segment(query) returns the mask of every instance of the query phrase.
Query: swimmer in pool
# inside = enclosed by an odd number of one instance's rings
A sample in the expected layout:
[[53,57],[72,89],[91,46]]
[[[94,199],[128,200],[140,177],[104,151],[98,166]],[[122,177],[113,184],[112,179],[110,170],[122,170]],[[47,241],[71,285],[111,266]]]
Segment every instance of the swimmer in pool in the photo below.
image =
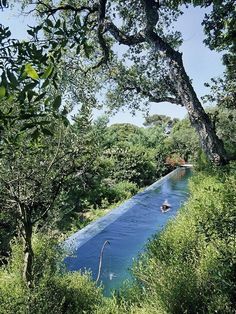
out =
[[171,207],[171,205],[167,202],[169,201],[165,200],[161,207],[161,211],[164,212],[168,211]]

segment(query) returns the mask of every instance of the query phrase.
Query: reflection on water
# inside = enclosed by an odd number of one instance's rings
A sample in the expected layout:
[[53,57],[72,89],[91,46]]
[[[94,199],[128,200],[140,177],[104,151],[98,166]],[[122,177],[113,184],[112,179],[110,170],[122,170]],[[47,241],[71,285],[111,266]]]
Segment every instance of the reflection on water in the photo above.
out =
[[[142,251],[147,240],[155,233],[161,230],[170,218],[175,216],[179,208],[186,200],[188,196],[188,190],[187,185],[188,179],[191,175],[191,169],[180,168],[171,176],[164,180],[160,186],[152,186],[145,191],[136,195],[132,203],[126,211],[114,221],[106,226],[105,228],[74,251],[73,256],[68,256],[65,261],[68,270],[75,271],[81,269],[87,269],[91,270],[94,280],[96,280],[99,270],[99,264],[101,257],[101,250],[106,240],[111,244],[105,247],[102,256],[102,264],[100,270],[99,278],[104,286],[104,294],[109,295],[112,289],[116,289],[120,287],[123,281],[130,276],[128,270],[132,264],[134,258]],[[171,205],[171,210],[165,213],[161,212],[160,207],[166,198]]]

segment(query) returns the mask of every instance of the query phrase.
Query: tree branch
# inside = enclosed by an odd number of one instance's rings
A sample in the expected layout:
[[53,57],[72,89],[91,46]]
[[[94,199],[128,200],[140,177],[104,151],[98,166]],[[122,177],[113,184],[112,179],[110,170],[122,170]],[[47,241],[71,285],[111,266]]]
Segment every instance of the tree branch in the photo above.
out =
[[93,7],[88,6],[84,6],[76,7],[72,5],[68,4],[62,5],[54,8],[47,5],[43,2],[42,1],[38,1],[38,5],[39,4],[46,6],[47,8],[44,12],[43,10],[43,14],[54,15],[56,12],[61,11],[72,11],[78,13],[82,12],[83,11],[88,11],[91,13],[95,13],[97,10],[98,12],[98,7],[96,3]]
[[174,97],[166,96],[162,96],[154,95],[148,91],[142,90],[139,86],[133,87],[125,86],[124,89],[129,90],[134,90],[138,93],[148,98],[150,102],[160,103],[163,102],[167,102],[175,104],[182,106],[184,106],[183,105],[179,99]]
[[144,8],[146,20],[146,25],[144,34],[145,40],[153,45],[155,49],[164,55],[172,58],[177,61],[181,60],[182,56],[182,54],[172,48],[170,44],[161,38],[154,30],[154,28],[159,18],[158,15],[158,10],[160,6],[159,1],[151,0],[142,0]]
[[106,12],[106,8],[107,0],[102,0],[98,1],[100,2],[98,14],[98,28],[97,33],[99,44],[103,52],[103,56],[102,58],[97,65],[92,68],[96,68],[100,66],[101,64],[106,63],[107,63],[109,59],[110,49],[104,37],[104,23]]
[[156,25],[159,19],[159,16],[158,11],[160,7],[159,1],[153,0],[142,0],[145,12],[146,20],[146,27],[150,30],[152,31]]
[[122,32],[115,24],[110,21],[106,20],[104,23],[104,27],[106,31],[107,31],[121,44],[127,45],[130,46],[145,42],[146,41],[144,35],[142,31],[134,35],[128,35]]
[[166,97],[160,97],[150,96],[149,99],[150,102],[160,103],[163,102],[167,102],[178,105],[183,106],[183,105],[177,98],[165,96]]

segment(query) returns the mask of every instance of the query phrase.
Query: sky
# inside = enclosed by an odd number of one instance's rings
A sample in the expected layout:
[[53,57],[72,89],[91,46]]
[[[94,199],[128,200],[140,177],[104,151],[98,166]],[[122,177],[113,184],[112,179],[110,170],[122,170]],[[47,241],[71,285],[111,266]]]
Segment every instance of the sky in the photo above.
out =
[[[204,36],[203,30],[201,23],[207,10],[199,8],[188,7],[190,8],[184,10],[184,14],[181,16],[176,24],[176,29],[182,32],[183,39],[183,43],[180,50],[183,52],[183,61],[187,73],[192,80],[193,87],[199,97],[203,96],[210,91],[204,85],[205,82],[209,82],[212,77],[216,77],[222,75],[224,68],[221,61],[222,54],[212,51],[203,44]],[[160,114],[181,119],[188,115],[185,108],[175,105],[176,104],[162,103],[157,104],[153,103],[150,106],[150,110],[149,115],[154,114]],[[135,117],[134,117],[126,111],[118,114],[110,119],[110,124],[124,122],[132,123],[141,126],[144,120],[143,113],[137,112]]]
[[[176,24],[176,29],[182,32],[183,38],[183,43],[180,50],[183,52],[183,59],[186,70],[187,73],[192,80],[193,86],[198,96],[200,97],[206,94],[208,90],[204,85],[205,82],[209,82],[210,78],[220,76],[223,72],[224,68],[221,62],[221,54],[212,51],[203,44],[204,35],[201,23],[203,19],[204,15],[207,11],[205,9],[189,7],[188,9],[184,9],[184,14],[181,16]],[[9,26],[13,36],[17,38],[23,38],[27,37],[27,25],[33,25],[33,18],[29,16],[23,16],[19,14],[19,11],[6,9],[8,10],[0,11],[0,23],[6,26]],[[152,104],[150,106],[150,110],[149,114],[162,114],[182,119],[187,115],[186,110],[182,107],[172,104],[166,103]],[[117,123],[132,123],[142,127],[144,120],[143,112],[137,112],[135,116],[134,116],[126,110],[125,112],[120,112],[110,118],[110,124]],[[94,111],[94,117],[96,118],[104,112],[101,111]]]

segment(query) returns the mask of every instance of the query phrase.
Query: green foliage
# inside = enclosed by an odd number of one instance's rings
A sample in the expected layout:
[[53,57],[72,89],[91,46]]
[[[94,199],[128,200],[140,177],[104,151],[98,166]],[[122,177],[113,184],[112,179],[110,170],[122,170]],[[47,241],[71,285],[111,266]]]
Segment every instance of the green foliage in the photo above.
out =
[[169,151],[172,153],[177,153],[182,158],[186,161],[195,161],[197,158],[198,151],[200,150],[200,145],[198,137],[194,129],[191,127],[189,119],[188,120],[187,118],[177,122],[173,127],[171,131],[170,135],[166,140],[166,144],[168,148],[169,146]]
[[178,120],[177,118],[171,119],[170,117],[163,115],[154,114],[154,115],[149,116],[149,115],[145,117],[145,120],[143,124],[145,126],[151,127],[149,126],[158,126],[166,128],[166,132],[169,132],[170,130]]
[[118,146],[119,144],[130,145],[138,144],[144,141],[144,137],[143,130],[135,125],[127,123],[122,123],[118,124],[114,124],[107,128],[106,132],[106,136],[105,143],[106,147]]
[[216,107],[209,109],[209,115],[211,116],[217,132],[217,134],[223,141],[229,157],[230,158],[234,159],[236,155],[236,109],[232,108],[224,108],[226,107],[219,104]]
[[199,174],[193,178],[190,185],[191,195],[189,201],[183,208],[175,220],[171,221],[163,232],[155,237],[148,245],[146,253],[134,267],[134,273],[140,288],[140,292],[143,298],[155,300],[157,305],[165,312],[172,313],[234,313],[235,309],[235,227],[236,208],[235,185],[235,171],[228,174],[218,169],[218,173]]
[[236,17],[235,8],[235,0],[225,0],[223,1],[211,1],[213,4],[211,12],[205,16],[203,23],[205,32],[207,36],[204,42],[211,48],[220,51],[227,51],[227,53],[224,57],[223,61],[224,60],[229,72],[235,77],[234,71],[236,60],[235,55],[236,51],[235,38],[235,21]]
[[117,180],[119,177],[119,180],[127,180],[137,184],[138,186],[142,187],[149,184],[154,180],[155,176],[155,165],[154,152],[150,150],[146,150],[144,147],[135,145],[129,147],[121,145],[123,146],[118,146],[106,151],[107,155],[114,160],[114,167],[112,170],[112,176]]
[[112,191],[111,193],[115,193],[113,197],[115,202],[118,202],[127,199],[131,197],[138,192],[138,188],[136,184],[128,181],[121,181],[119,182],[113,186]]
[[[62,195],[70,195],[71,188],[67,184],[73,181],[78,172],[81,180],[87,171],[86,163],[88,159],[92,162],[92,156],[91,152],[93,148],[86,141],[87,139],[82,137],[72,129],[70,125],[66,127],[64,124],[63,117],[59,118],[54,116],[51,111],[47,116],[42,117],[37,115],[30,116],[26,114],[25,119],[19,119],[19,113],[20,109],[16,102],[11,113],[15,117],[9,121],[2,121],[0,160],[0,206],[1,241],[0,244],[1,255],[5,255],[9,254],[9,241],[15,235],[19,235],[24,237],[27,230],[31,233],[32,228],[44,229],[45,230],[55,227],[58,221],[62,219],[68,211],[68,207],[59,204],[59,200],[63,200]],[[0,103],[2,111],[8,110],[6,101]],[[55,104],[60,106],[60,96],[55,99]]]
[[[170,169],[164,164],[169,151],[165,150],[164,140],[166,137],[162,128],[156,127],[146,129],[128,124],[118,124],[107,127],[107,119],[103,118],[95,123],[91,124],[90,112],[87,112],[84,107],[85,115],[75,118],[73,129],[76,134],[83,134],[84,142],[87,147],[92,147],[89,158],[90,162],[87,165],[87,171],[85,175],[71,178],[69,185],[71,188],[65,191],[57,205],[64,208],[61,212],[66,212],[69,207],[71,209],[65,217],[65,221],[60,223],[60,228],[66,225],[71,219],[73,225],[79,226],[84,224],[83,219],[79,213],[85,211],[102,208],[106,209],[110,204],[124,200],[136,193],[138,189],[151,183],[164,174]],[[85,123],[90,127],[85,128],[81,126]]]
[[73,313],[94,313],[96,307],[102,302],[102,297],[100,289],[96,288],[94,283],[90,280],[89,275],[81,275],[79,272],[75,273],[69,273],[63,274],[59,267],[63,254],[55,247],[56,241],[40,234],[34,238],[33,244],[35,253],[35,268],[34,266],[35,275],[34,288],[30,289],[26,288],[21,278],[22,256],[21,252],[22,248],[20,243],[14,245],[12,249],[14,253],[8,266],[0,271],[0,303],[1,313],[5,314],[22,313]]

